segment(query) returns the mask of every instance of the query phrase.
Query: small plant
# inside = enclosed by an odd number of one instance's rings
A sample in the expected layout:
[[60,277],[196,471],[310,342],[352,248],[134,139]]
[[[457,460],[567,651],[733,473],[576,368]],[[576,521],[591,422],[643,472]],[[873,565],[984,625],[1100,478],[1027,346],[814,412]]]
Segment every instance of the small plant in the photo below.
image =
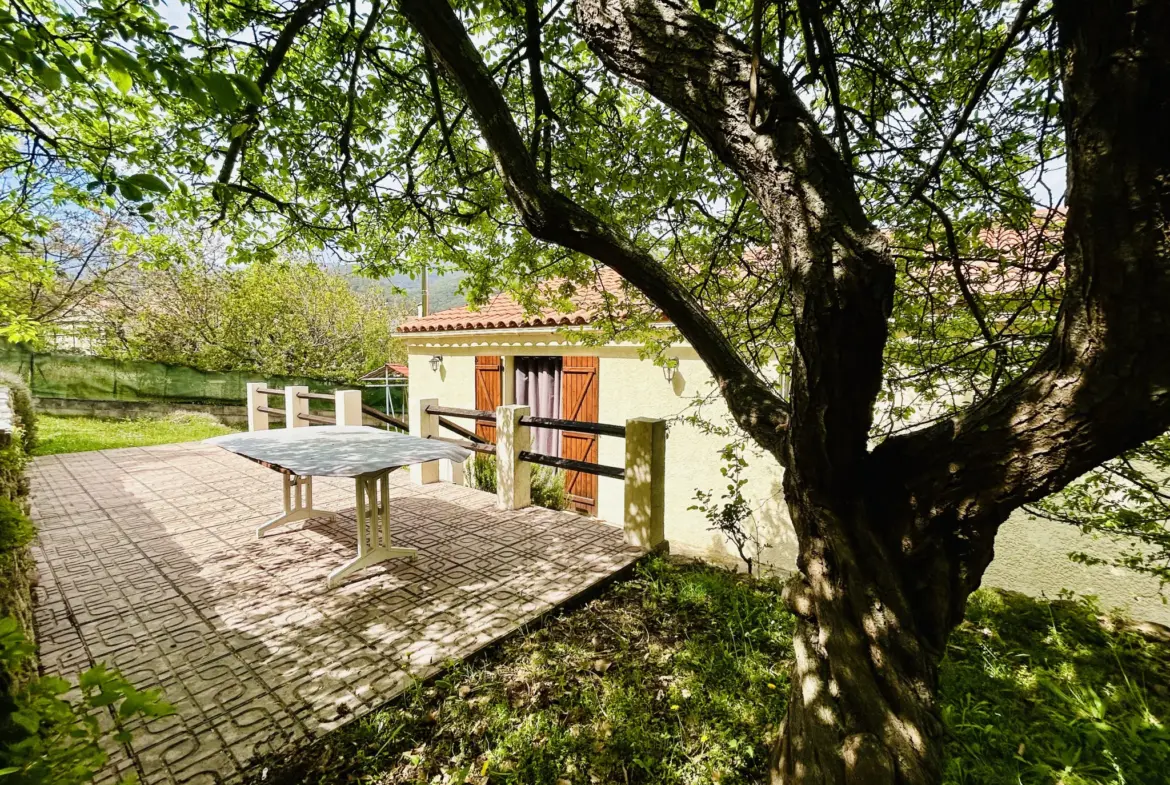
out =
[[551,467],[537,466],[533,468],[531,483],[531,494],[533,503],[542,507],[555,510],[569,510],[568,498],[565,489],[564,473]]
[[34,525],[25,513],[21,504],[4,498],[0,498],[0,552],[24,547],[31,542],[36,533]]
[[470,485],[476,489],[491,493],[497,493],[497,464],[494,456],[477,453],[472,459],[469,465]]
[[723,534],[735,547],[749,574],[755,574],[760,551],[768,546],[760,542],[755,526],[750,533],[744,526],[753,516],[753,511],[742,491],[747,482],[742,476],[742,472],[749,465],[740,453],[738,444],[729,444],[723,448],[721,455],[724,464],[721,468],[721,473],[728,481],[725,493],[716,501],[713,491],[695,490],[696,503],[687,509],[702,511],[710,524],[709,529]]
[[[148,718],[164,716],[172,712],[172,707],[163,701],[158,690],[139,691],[117,674],[98,665],[80,674],[77,685],[57,676],[40,676],[3,698],[4,705],[0,725],[0,780],[7,785],[80,785],[91,781],[107,763],[108,756],[101,746],[106,733],[100,728],[99,713],[112,710],[121,726],[124,721],[137,717]],[[12,671],[19,669],[34,651],[14,617],[0,618],[0,663]],[[129,733],[120,729],[112,735],[115,741],[129,742]],[[134,782],[132,775],[122,783]]]

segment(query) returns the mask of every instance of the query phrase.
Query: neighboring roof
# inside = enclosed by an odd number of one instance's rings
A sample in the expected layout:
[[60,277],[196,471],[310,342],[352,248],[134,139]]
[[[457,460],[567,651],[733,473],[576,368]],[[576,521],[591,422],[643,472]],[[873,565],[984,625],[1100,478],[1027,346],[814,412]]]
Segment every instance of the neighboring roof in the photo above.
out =
[[[625,290],[622,278],[607,266],[599,270],[594,285],[582,285],[571,298],[573,309],[567,313],[549,305],[536,313],[525,314],[525,308],[508,293],[495,294],[479,311],[466,306],[448,309],[404,322],[397,328],[400,333],[413,333],[464,330],[480,330],[528,327],[548,327],[585,325],[592,321],[606,294],[625,299]],[[545,288],[551,292],[563,283],[563,278],[548,281]]]
[[394,377],[408,377],[410,372],[407,365],[387,363],[372,370],[361,376],[359,380],[369,380],[374,381],[383,379],[387,376]]
[[[507,293],[495,294],[479,311],[463,306],[404,321],[398,328],[399,333],[421,333],[466,330],[494,330],[511,328],[577,326],[590,324],[605,301],[606,294],[616,297],[620,303],[628,302],[627,286],[619,275],[609,267],[601,267],[592,285],[580,285],[571,297],[572,310],[565,312],[548,305],[536,313],[526,314],[523,306]],[[963,260],[972,288],[984,294],[1011,292],[1033,286],[1059,263],[1059,256],[1053,254],[1059,246],[1064,215],[1064,210],[1037,210],[1029,226],[1023,230],[994,226],[980,232],[980,240],[997,254],[997,259],[977,259]],[[779,255],[769,248],[747,248],[744,254],[745,268],[732,271],[728,274],[780,275]],[[553,292],[564,283],[564,279],[553,279],[544,284],[545,291]],[[1004,261],[1012,274],[1004,274],[999,263]],[[949,263],[939,262],[940,270],[949,269]]]

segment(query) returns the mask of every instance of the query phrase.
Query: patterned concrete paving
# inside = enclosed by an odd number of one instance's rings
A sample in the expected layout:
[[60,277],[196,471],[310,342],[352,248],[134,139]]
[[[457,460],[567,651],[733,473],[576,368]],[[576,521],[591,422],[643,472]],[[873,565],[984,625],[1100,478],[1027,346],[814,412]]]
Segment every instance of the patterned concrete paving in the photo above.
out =
[[414,679],[429,676],[451,659],[464,657],[633,562],[638,553],[624,546],[618,529],[591,519],[534,508],[518,512],[495,511],[494,496],[448,484],[412,486],[405,472],[392,472],[391,495],[394,543],[419,549],[418,557],[371,567],[332,591],[325,588],[326,573],[355,553],[352,480],[315,480],[315,506],[342,513],[336,521],[312,520],[254,539],[254,527],[280,511],[279,475],[247,460],[199,443],[45,457],[32,463],[34,515],[41,529],[36,555],[41,575],[36,619],[45,668],[72,675],[99,661],[115,667],[139,687],[159,686],[177,711],[171,717],[127,726],[135,733],[130,747],[116,747],[102,782],[136,771],[143,783],[212,783],[237,779],[255,754],[321,734],[395,696]]

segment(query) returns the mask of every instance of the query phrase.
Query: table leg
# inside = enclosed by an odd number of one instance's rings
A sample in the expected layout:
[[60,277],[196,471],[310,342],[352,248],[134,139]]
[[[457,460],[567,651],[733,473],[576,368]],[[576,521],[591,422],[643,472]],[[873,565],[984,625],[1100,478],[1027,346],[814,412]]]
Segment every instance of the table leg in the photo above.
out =
[[389,493],[389,470],[381,473],[356,477],[357,556],[334,570],[328,576],[327,585],[331,588],[335,586],[344,578],[366,567],[394,558],[416,556],[416,549],[391,546],[388,497]]
[[318,517],[336,518],[336,512],[313,508],[312,489],[312,477],[302,477],[295,475],[282,473],[283,507],[284,512],[259,526],[256,531],[257,539],[262,538],[268,530],[293,522]]

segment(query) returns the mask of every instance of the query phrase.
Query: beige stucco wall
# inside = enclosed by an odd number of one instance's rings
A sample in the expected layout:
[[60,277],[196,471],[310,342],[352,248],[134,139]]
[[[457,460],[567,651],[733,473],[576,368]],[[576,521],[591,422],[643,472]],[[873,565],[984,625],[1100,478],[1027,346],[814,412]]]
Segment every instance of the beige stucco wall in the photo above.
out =
[[1170,607],[1162,602],[1157,581],[1125,569],[1101,565],[1091,566],[1072,562],[1066,556],[1073,551],[1090,553],[1105,559],[1119,552],[1119,547],[1107,539],[1086,536],[1073,526],[1035,518],[1020,510],[1014,513],[1000,530],[995,542],[995,558],[985,574],[984,585],[1013,589],[1035,596],[1058,597],[1064,588],[1082,595],[1095,595],[1104,609],[1122,608],[1134,617],[1170,625]]
[[[674,382],[667,382],[660,368],[638,358],[636,346],[579,347],[547,329],[456,334],[452,333],[408,336],[411,399],[433,397],[450,406],[474,407],[474,357],[478,354],[498,354],[506,356],[585,354],[600,357],[599,415],[602,422],[619,423],[636,416],[668,418],[665,534],[673,551],[731,563],[739,561],[732,546],[710,528],[702,512],[690,510],[697,488],[721,494],[727,482],[720,474],[720,451],[726,438],[707,434],[678,418],[693,412],[692,401],[706,398],[712,383],[706,368],[689,347],[679,345],[671,354],[679,360]],[[1114,548],[1109,542],[1087,538],[1069,526],[1038,520],[1018,511],[1001,530],[996,545],[996,555],[983,584],[1056,598],[1063,588],[1098,596],[1104,608],[1124,608],[1136,617],[1170,624],[1170,608],[1161,602],[1157,582],[1120,569],[1075,564],[1066,557],[1071,550],[1088,551],[1107,557]],[[754,522],[764,545],[763,561],[777,571],[793,570],[795,562],[795,542],[780,489],[781,471],[772,459],[745,441],[748,484],[744,491],[756,513]],[[598,516],[619,525],[623,515],[623,487],[620,481],[599,477]],[[600,437],[599,462],[622,466],[625,451],[622,439]],[[719,396],[711,396],[702,407],[704,421],[724,424],[727,410]],[[439,373],[432,372],[428,362],[435,353],[444,357]],[[509,384],[504,401],[512,401]]]

